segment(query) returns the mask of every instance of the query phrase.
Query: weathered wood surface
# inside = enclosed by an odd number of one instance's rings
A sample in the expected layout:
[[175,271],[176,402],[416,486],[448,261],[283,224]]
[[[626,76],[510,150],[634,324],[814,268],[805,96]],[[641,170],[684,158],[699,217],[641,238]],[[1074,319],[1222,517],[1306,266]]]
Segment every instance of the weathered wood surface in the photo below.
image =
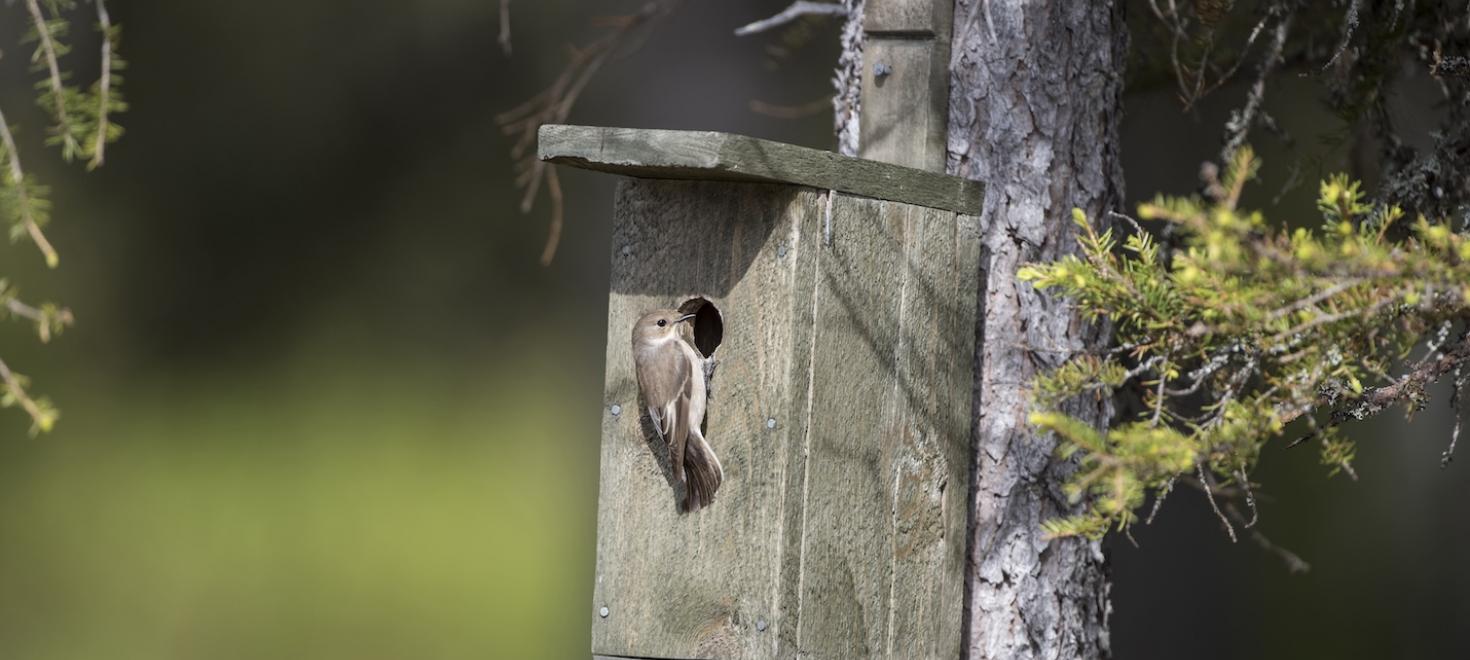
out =
[[862,54],[861,99],[862,111],[858,155],[864,158],[941,173],[946,163],[946,136],[950,80],[949,65],[952,0],[867,0],[863,19],[866,36]]
[[[591,611],[594,653],[612,657],[702,658],[851,657],[953,658],[960,652],[970,415],[980,233],[975,216],[837,193],[831,201],[830,244],[826,232],[828,192],[790,186],[629,179],[620,182],[615,207],[596,581]],[[727,480],[711,506],[694,514],[678,514],[659,448],[641,422],[628,335],[635,317],[650,308],[676,305],[701,295],[718,305],[725,322],[705,434],[723,461]]]
[[836,201],[832,245],[819,256],[811,412],[804,563],[799,650],[821,657],[955,658],[959,657],[964,556],[965,497],[968,483],[970,397],[979,241],[976,219],[931,209],[839,196]]
[[[822,192],[789,186],[641,180],[621,180],[615,202],[599,504],[598,557],[592,609],[594,653],[616,656],[672,658],[721,657],[772,657],[777,647],[784,538],[798,535],[789,475],[800,467],[799,414],[807,389],[804,370],[793,363],[794,345],[811,337],[797,319],[810,300],[798,301],[798,278],[809,283],[815,255],[809,235],[817,231],[822,215]],[[722,462],[726,479],[711,505],[693,514],[679,514],[668,468],[667,450],[644,423],[629,344],[633,321],[649,309],[677,306],[696,295],[709,299],[723,313],[724,329],[704,433]]]
[[544,125],[539,130],[539,157],[545,161],[642,178],[714,180],[789,183],[975,215],[979,212],[983,187],[975,182],[930,171],[845,156],[836,153],[743,136],[714,132],[552,125]]
[[919,37],[941,37],[948,42],[954,0],[866,0],[863,19],[864,30],[871,36],[903,34]]

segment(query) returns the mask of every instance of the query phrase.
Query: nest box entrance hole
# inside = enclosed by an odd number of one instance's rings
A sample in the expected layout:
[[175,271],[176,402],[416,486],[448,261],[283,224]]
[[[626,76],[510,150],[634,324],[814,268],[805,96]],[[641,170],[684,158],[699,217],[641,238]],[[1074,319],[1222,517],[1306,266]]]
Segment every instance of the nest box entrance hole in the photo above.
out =
[[723,320],[721,312],[711,301],[703,297],[696,297],[683,302],[677,310],[682,314],[694,314],[695,318],[691,320],[691,343],[704,358],[703,373],[706,389],[706,414],[701,425],[701,431],[708,433],[709,412],[714,396],[713,379],[717,363],[713,356],[723,339]]
[[691,324],[693,345],[701,354],[707,360],[713,356],[723,339],[723,323],[722,314],[712,302],[703,297],[697,297],[686,301],[678,307],[679,314],[695,314]]

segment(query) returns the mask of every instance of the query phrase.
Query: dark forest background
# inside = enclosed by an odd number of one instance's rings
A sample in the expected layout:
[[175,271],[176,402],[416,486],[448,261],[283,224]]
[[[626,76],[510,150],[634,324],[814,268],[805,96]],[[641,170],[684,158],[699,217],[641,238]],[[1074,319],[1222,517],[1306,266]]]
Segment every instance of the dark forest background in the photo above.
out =
[[[20,412],[0,413],[0,658],[581,658],[588,656],[612,179],[564,170],[567,226],[554,264],[538,265],[547,219],[544,203],[530,216],[518,214],[507,146],[493,118],[541,89],[561,70],[566,46],[592,37],[591,16],[632,10],[638,2],[521,1],[513,3],[514,57],[499,52],[495,0],[312,2],[112,2],[111,14],[124,28],[128,132],[97,173],[66,165],[42,143],[46,118],[34,102],[24,51],[0,56],[0,97],[30,170],[55,188],[51,237],[62,253],[62,268],[48,273],[30,245],[0,245],[0,269],[34,298],[59,299],[75,311],[77,326],[44,348],[21,323],[0,326],[0,350],[64,411],[55,432],[33,439]],[[1200,495],[1176,493],[1153,526],[1137,528],[1138,548],[1113,538],[1113,646],[1119,658],[1470,657],[1470,464],[1437,465],[1452,423],[1442,398],[1410,423],[1393,414],[1358,426],[1360,481],[1327,477],[1313,450],[1267,448],[1258,477],[1265,489],[1260,529],[1313,564],[1300,576],[1246,540],[1232,546]],[[751,100],[797,106],[826,96],[837,49],[835,23],[787,57],[770,53],[775,37],[735,38],[733,28],[782,9],[788,0],[692,3],[657,29],[643,49],[607,67],[571,115],[573,123],[724,130],[830,149],[830,114],[783,120],[751,111]],[[1353,134],[1321,106],[1324,91],[1314,77],[1285,77],[1267,93],[1268,108],[1295,140],[1256,137],[1266,168],[1246,199],[1276,221],[1313,224],[1316,179],[1338,169],[1373,177],[1374,162],[1340,138]],[[1195,189],[1199,163],[1218,154],[1223,123],[1245,89],[1228,86],[1185,114],[1169,81],[1136,80],[1126,100],[1123,152],[1130,200]],[[1430,127],[1436,112],[1425,76],[1408,72],[1390,102],[1401,123]],[[0,5],[0,44],[16,44],[23,8]],[[92,51],[94,37],[79,29],[77,51]],[[1282,192],[1294,166],[1301,185]]]

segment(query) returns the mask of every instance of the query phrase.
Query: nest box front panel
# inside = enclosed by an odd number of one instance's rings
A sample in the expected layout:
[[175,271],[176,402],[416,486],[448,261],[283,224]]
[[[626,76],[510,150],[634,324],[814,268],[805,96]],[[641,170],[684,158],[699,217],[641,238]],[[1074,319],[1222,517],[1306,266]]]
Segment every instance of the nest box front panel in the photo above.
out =
[[[598,532],[598,556],[593,608],[593,652],[600,655],[674,658],[775,656],[782,622],[780,584],[795,582],[794,563],[783,561],[799,536],[798,502],[790,498],[801,445],[793,439],[805,421],[806,378],[792,373],[808,363],[796,345],[809,340],[814,256],[810,234],[818,230],[824,193],[788,185],[628,179],[619,182],[614,211]],[[643,410],[630,347],[633,324],[643,313],[680,307],[694,314],[693,340],[714,361],[703,433],[723,464],[724,480],[711,503],[696,512],[682,512],[668,450]]]
[[[920,206],[786,185],[627,179],[620,183],[615,206],[593,629],[593,653],[604,656],[677,658],[870,657],[957,657],[960,651],[966,511],[980,240],[976,217]],[[632,324],[643,312],[661,308],[700,310],[691,335],[715,358],[704,435],[724,466],[725,480],[712,502],[696,512],[681,512],[667,447],[643,414],[630,346]]]

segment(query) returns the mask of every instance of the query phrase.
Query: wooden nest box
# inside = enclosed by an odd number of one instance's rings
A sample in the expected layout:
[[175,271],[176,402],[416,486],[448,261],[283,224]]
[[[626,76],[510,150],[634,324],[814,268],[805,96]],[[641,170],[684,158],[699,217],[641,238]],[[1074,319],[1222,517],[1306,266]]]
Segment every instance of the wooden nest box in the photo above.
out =
[[[545,125],[539,145],[542,160],[620,174],[614,205],[595,589],[591,607],[593,655],[617,658],[960,657],[961,636],[980,249],[980,185],[960,178],[778,143],[719,133]],[[666,448],[642,413],[629,338],[636,318],[659,307],[695,312],[693,342],[714,364],[704,434],[724,464],[725,481],[708,507],[687,514],[679,508]]]

